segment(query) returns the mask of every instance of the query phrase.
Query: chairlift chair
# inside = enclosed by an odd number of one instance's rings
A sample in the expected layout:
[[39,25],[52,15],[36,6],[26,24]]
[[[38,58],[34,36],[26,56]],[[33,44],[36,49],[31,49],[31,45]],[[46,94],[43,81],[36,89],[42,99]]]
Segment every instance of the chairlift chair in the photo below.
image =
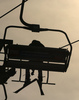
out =
[[[10,45],[6,47],[6,53],[5,51],[6,55],[6,59],[4,60],[6,60],[4,65],[7,67],[22,68],[26,69],[26,68],[38,70],[39,69],[50,71],[66,72],[66,71],[68,67],[70,55],[70,52],[68,50],[59,48],[52,48],[44,47],[46,48],[37,47],[39,48],[35,47],[30,47],[26,45],[27,46],[23,45],[19,45],[13,44],[14,45]],[[27,61],[32,60],[37,61],[35,62],[29,62]],[[40,61],[43,61],[43,63],[40,63]],[[48,62],[50,63],[45,63]],[[26,61],[23,61],[24,60]]]
[[[60,48],[53,48],[49,47],[51,48],[47,47],[44,48],[40,47],[31,47],[27,45],[21,45],[13,44],[5,46],[5,55],[4,66],[7,67],[13,68],[26,69],[41,70],[39,69],[46,71],[64,72],[66,72],[69,65],[71,54],[72,50],[72,46],[69,39],[67,35],[64,31],[61,30],[47,29],[40,28],[39,30],[42,31],[40,30],[45,31],[49,31],[62,32],[66,37],[66,38],[68,41],[70,47],[70,51],[66,49]],[[8,28],[13,28],[11,27],[15,28],[13,27],[17,28],[16,26],[12,27],[14,26],[11,26],[7,27],[5,31],[5,35],[4,35],[6,38],[6,33]],[[40,83],[43,84],[51,84],[49,83],[48,82],[48,81],[45,83]],[[33,81],[29,83],[31,83],[35,81],[36,81],[36,79]],[[33,62],[29,62],[31,59],[31,61],[34,60]],[[39,86],[41,91],[43,91],[42,90],[40,86]],[[24,27],[19,27],[18,25],[18,28],[22,28]],[[44,63],[40,63],[41,60]],[[45,94],[42,92],[41,93],[41,94]]]
[[[65,35],[66,38],[70,47],[70,51],[66,50],[68,49],[58,48],[50,48],[46,47],[44,48],[38,47],[40,48],[34,47],[30,47],[26,45],[27,46],[23,45],[18,45],[14,44],[6,46],[6,50],[5,52],[7,56],[5,58],[6,66],[8,66],[13,67],[13,66],[17,68],[19,67],[19,69],[22,65],[22,68],[26,68],[27,65],[27,68],[29,64],[29,68],[32,69],[39,69],[41,68],[42,70],[57,71],[62,72],[66,72],[66,71],[68,67],[71,55],[72,50],[72,46],[69,39],[67,35],[64,31],[55,29],[40,28],[40,25],[32,24],[30,24],[24,21],[23,16],[23,12],[25,0],[22,0],[22,3],[20,15],[20,20],[24,26],[10,26],[6,27],[4,35],[4,40],[6,39],[6,35],[8,27],[9,28],[22,28],[27,30],[31,30],[33,32],[38,32],[42,31],[40,32],[49,31],[60,32]],[[32,59],[36,59],[34,60],[38,59],[38,61],[41,61],[40,60],[44,62],[45,61],[50,62],[48,63],[44,63],[40,64],[40,62],[39,64],[35,62],[30,63],[26,60],[31,60]],[[27,61],[25,62],[21,60],[25,60]],[[37,65],[36,67],[34,66]],[[19,60],[16,60],[17,59]]]
[[[11,44],[4,47],[5,49],[5,55],[4,66],[7,67],[13,68],[26,69],[41,70],[39,69],[46,71],[64,72],[66,72],[69,65],[69,63],[71,55],[72,50],[72,46],[67,35],[64,31],[51,29],[45,29],[41,28],[38,30],[47,31],[52,31],[63,32],[61,33],[65,34],[66,37],[68,41],[70,47],[70,51],[66,49],[60,48],[53,48],[49,47],[51,48],[47,47],[44,48],[40,47],[31,47],[27,45],[23,45]],[[3,36],[7,37],[6,36],[7,29],[13,27],[13,28],[17,26],[12,27],[14,26],[10,26],[8,27],[7,27],[5,31],[5,35]],[[44,94],[41,87],[40,88],[40,83],[39,85],[42,96]],[[44,84],[51,84],[47,82],[49,81],[45,82],[47,83],[41,83],[41,85]],[[28,84],[28,85],[35,81],[39,81],[35,79],[36,80],[34,80]],[[34,60],[33,62],[29,62],[31,59],[31,61]],[[40,63],[41,60],[44,63]],[[18,93],[18,91],[14,92],[17,93]],[[24,28],[22,27],[20,27],[20,28]],[[18,27],[19,29],[19,25]],[[19,81],[21,81],[20,79]],[[52,85],[54,85],[53,83]]]
[[[6,27],[4,34],[3,40],[6,41],[6,37],[7,29],[12,28],[20,28],[28,30],[31,30],[33,32],[38,32],[42,31],[40,32],[49,31],[60,32],[65,35],[66,38],[70,47],[70,50],[65,49],[61,48],[55,48],[49,47],[51,48],[47,47],[44,48],[40,47],[31,47],[27,45],[19,45],[12,43],[10,45],[8,44],[9,45],[4,45],[4,50],[5,56],[4,63],[4,67],[16,68],[23,69],[28,69],[39,70],[39,69],[47,71],[65,72],[66,72],[69,65],[71,55],[72,51],[72,46],[69,39],[67,35],[64,31],[55,29],[41,28],[40,29],[40,25],[32,24],[30,24],[24,21],[23,19],[23,15],[24,1],[26,0],[22,0],[22,4],[21,8],[20,19],[22,23],[25,26],[10,26]],[[41,94],[43,94],[42,89],[39,83],[40,91],[41,89]],[[29,62],[30,60],[34,60],[33,62]],[[37,80],[35,78],[35,80],[31,82],[31,83]],[[41,60],[44,63],[40,63]],[[48,85],[48,82],[47,83]],[[42,83],[41,84],[42,86]]]

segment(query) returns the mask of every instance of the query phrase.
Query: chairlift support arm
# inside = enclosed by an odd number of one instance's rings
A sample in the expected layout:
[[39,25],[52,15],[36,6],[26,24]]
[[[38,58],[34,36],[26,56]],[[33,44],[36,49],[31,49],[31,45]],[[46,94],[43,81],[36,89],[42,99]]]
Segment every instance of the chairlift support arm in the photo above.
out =
[[22,3],[20,15],[20,20],[22,23],[23,24],[27,26],[30,26],[30,24],[25,22],[23,19],[23,15],[24,5],[24,0],[22,0]]
[[22,3],[20,15],[20,20],[22,23],[24,25],[28,27],[29,27],[32,32],[39,32],[40,30],[40,25],[36,24],[30,24],[24,21],[23,17],[24,5],[24,0],[22,0]]

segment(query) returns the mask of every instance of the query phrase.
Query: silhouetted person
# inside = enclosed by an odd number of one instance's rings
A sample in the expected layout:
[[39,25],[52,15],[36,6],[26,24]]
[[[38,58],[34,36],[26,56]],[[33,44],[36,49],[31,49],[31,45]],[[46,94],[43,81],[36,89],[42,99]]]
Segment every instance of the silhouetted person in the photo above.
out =
[[[28,45],[31,47],[33,46],[34,47],[44,47],[44,45],[38,41],[37,40],[33,40],[31,44]],[[30,70],[28,69],[26,69],[26,78],[25,83],[30,82]],[[38,78],[41,83],[42,81],[42,70],[40,68],[38,71]],[[33,69],[31,75],[34,75],[34,71]],[[32,61],[32,62],[36,60],[30,60],[29,62],[31,62]],[[44,62],[41,61],[37,61],[42,63]]]

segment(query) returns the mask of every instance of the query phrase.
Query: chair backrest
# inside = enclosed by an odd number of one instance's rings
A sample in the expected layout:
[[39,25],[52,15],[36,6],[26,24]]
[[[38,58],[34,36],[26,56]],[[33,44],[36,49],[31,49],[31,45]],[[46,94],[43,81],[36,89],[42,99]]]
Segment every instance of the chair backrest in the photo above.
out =
[[7,46],[7,50],[8,58],[11,59],[22,59],[26,60],[41,61],[56,62],[65,63],[68,58],[69,54],[69,51],[65,49],[54,48],[50,48],[44,47],[46,48],[42,47],[44,48],[40,47],[32,47],[20,45],[10,45],[12,46]]
[[55,48],[41,47],[35,47],[23,45],[8,45],[6,48],[6,52],[5,52],[7,56],[6,57],[5,66],[18,68],[22,68],[27,69],[27,68],[32,69],[40,70],[38,69],[49,71],[53,71],[66,72],[66,71],[68,67],[68,65],[70,53],[68,50],[64,49]]

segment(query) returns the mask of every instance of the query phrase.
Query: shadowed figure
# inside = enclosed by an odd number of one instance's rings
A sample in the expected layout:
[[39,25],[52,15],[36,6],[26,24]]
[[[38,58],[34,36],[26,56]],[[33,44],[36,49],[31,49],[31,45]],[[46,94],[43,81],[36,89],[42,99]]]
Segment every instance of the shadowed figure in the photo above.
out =
[[[41,90],[42,88],[42,80],[43,82],[42,77],[42,70],[40,68],[38,71],[38,83]],[[31,47],[33,46],[34,47],[44,47],[44,45],[38,41],[37,40],[33,40],[31,44],[28,45]],[[26,85],[29,81],[30,83],[30,69],[26,69],[26,72],[25,83]],[[33,69],[31,75],[34,75],[34,71]],[[31,60],[28,62],[32,62],[37,60]],[[44,62],[42,61],[36,61],[42,63]],[[42,92],[42,94],[43,94],[43,93]]]
[[[38,41],[37,40],[33,40],[31,44],[28,46],[39,47],[44,47],[44,45]],[[31,75],[34,75],[34,71],[33,69]],[[41,63],[43,62],[41,61],[40,61]],[[33,60],[32,59],[32,61],[33,61]]]
[[[44,45],[38,41],[37,40],[33,40],[31,44],[28,45],[32,47],[32,46],[35,47],[33,46],[38,47],[44,47]],[[30,69],[26,69],[26,72],[25,83],[30,81]],[[38,70],[38,79],[42,81],[42,71],[40,70]],[[33,69],[31,75],[34,75],[34,71]],[[36,60],[30,60],[29,62],[31,62],[32,61],[32,62]],[[43,62],[41,61],[40,61],[41,63]]]

